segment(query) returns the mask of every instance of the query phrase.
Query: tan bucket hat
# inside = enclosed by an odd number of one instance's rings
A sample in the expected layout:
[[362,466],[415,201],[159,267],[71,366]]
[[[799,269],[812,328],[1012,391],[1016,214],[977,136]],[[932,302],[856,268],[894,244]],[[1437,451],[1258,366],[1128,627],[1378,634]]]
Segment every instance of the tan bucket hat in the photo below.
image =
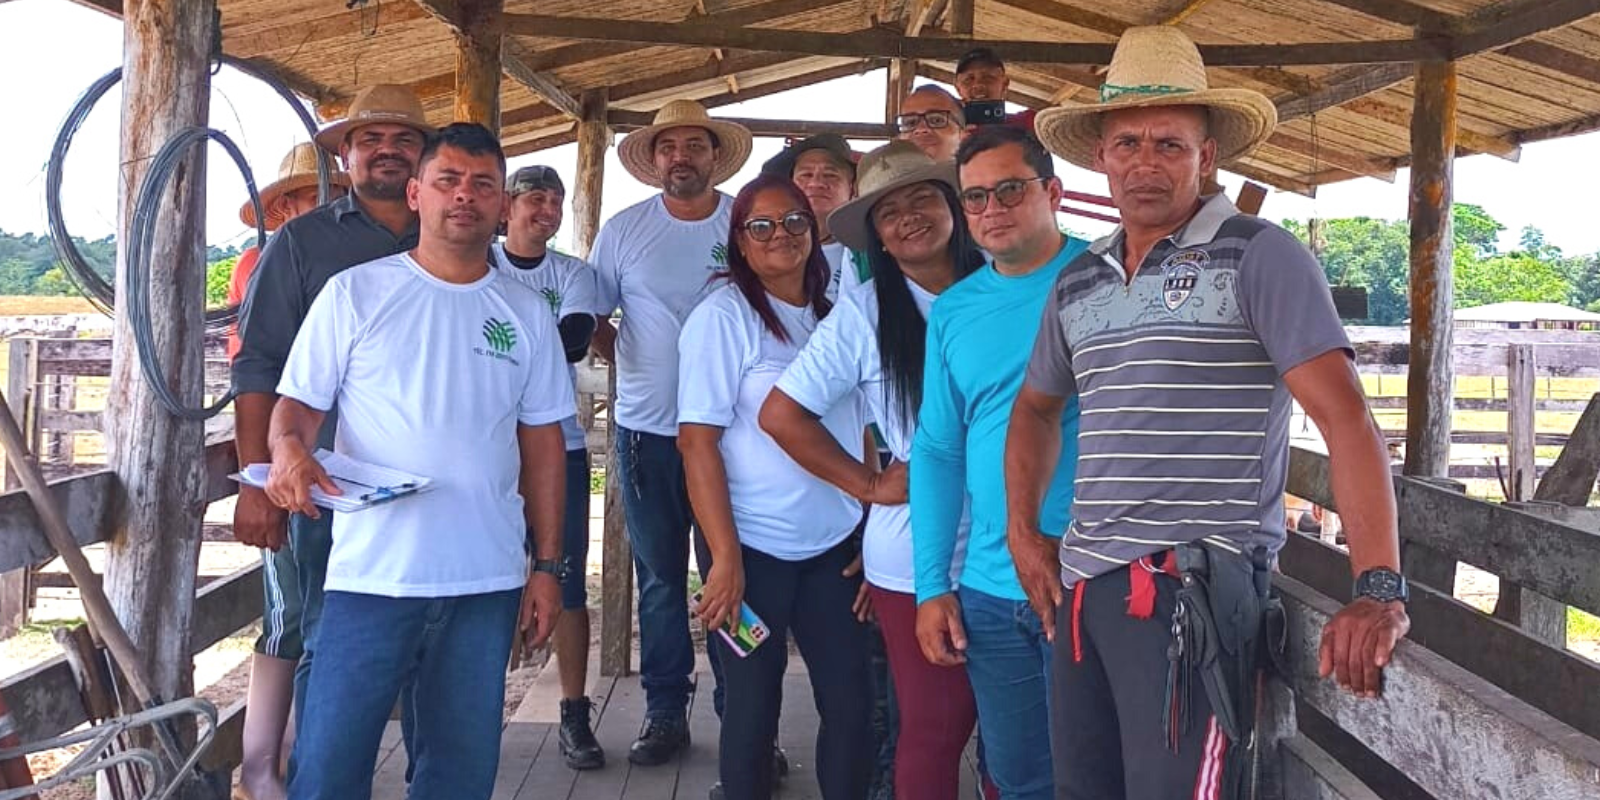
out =
[[1278,120],[1275,105],[1261,93],[1245,89],[1209,88],[1205,67],[1197,47],[1183,32],[1172,26],[1129,27],[1117,44],[1097,104],[1049,108],[1038,112],[1034,127],[1039,138],[1052,153],[1080,167],[1091,169],[1100,137],[1099,116],[1104,112],[1125,108],[1190,105],[1206,106],[1209,110],[1211,135],[1218,143],[1217,162],[1220,166],[1244,157],[1269,137]]
[[886,194],[903,187],[923,182],[942,183],[959,193],[958,169],[954,161],[935,161],[907,140],[895,140],[864,155],[857,168],[858,197],[834,210],[828,217],[828,230],[837,239],[852,249],[865,250],[870,244],[870,211]]
[[700,127],[712,132],[719,142],[718,154],[712,168],[711,182],[713,186],[723,183],[740,170],[752,152],[752,133],[742,125],[712,118],[701,104],[693,100],[679,99],[667,102],[657,113],[652,124],[629,133],[618,145],[618,156],[625,170],[642,183],[657,188],[663,186],[653,162],[653,142],[660,132],[674,127]]
[[[320,152],[316,145],[309,142],[303,142],[297,145],[281,160],[277,180],[259,190],[260,204],[267,216],[263,227],[269,231],[275,230],[285,222],[280,212],[273,209],[274,201],[284,195],[303,188],[318,186],[318,175],[317,160]],[[252,228],[256,227],[255,207],[247,200],[240,208],[239,217],[245,225]],[[329,179],[330,186],[349,186],[348,176],[330,164]]]
[[325,150],[337,155],[348,131],[365,125],[381,123],[407,125],[426,135],[436,130],[427,123],[426,116],[420,101],[409,87],[393,84],[376,84],[361,90],[352,100],[344,118],[325,127],[315,135],[315,142]]

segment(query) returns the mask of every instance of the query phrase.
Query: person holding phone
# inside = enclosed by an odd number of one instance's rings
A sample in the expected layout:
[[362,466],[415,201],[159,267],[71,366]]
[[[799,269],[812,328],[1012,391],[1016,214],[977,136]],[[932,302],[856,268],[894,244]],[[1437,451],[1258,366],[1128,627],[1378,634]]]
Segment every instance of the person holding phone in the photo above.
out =
[[965,53],[957,63],[955,87],[962,101],[969,134],[975,127],[987,124],[1006,124],[1033,132],[1036,111],[1031,108],[1015,114],[1007,114],[1004,109],[1009,82],[1004,61],[989,47],[977,47]]
[[[772,795],[775,776],[771,748],[776,736],[791,631],[807,664],[821,722],[816,748],[819,787],[826,800],[858,800],[866,795],[872,772],[871,692],[858,547],[851,535],[861,519],[862,505],[830,484],[804,471],[758,426],[758,413],[770,390],[833,306],[826,298],[828,267],[807,199],[788,177],[766,174],[747,184],[733,201],[726,272],[713,279],[719,283],[689,315],[679,340],[678,436],[692,509],[713,554],[696,612],[709,630],[738,623],[744,604],[766,625],[768,640],[743,656],[719,636],[712,638],[724,669],[725,700],[719,744],[721,793],[737,800],[762,800]],[[866,422],[860,399],[839,404],[821,419],[826,432],[843,447],[861,450]]]

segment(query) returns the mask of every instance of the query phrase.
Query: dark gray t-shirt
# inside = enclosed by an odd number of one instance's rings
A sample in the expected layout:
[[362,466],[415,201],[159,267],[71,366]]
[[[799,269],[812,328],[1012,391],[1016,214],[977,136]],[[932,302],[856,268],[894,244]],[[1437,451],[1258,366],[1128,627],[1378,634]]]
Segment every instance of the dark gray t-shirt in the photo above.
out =
[[1061,398],[1076,394],[1080,404],[1079,456],[1071,524],[1061,543],[1062,581],[1068,586],[1180,543],[1202,541],[1238,553],[1261,545],[1275,552],[1284,541],[1283,494],[1287,470],[1290,399],[1281,375],[1318,355],[1349,347],[1319,263],[1292,235],[1267,221],[1240,214],[1224,195],[1212,196],[1185,228],[1154,246],[1131,281],[1124,281],[1121,231],[1097,242],[1062,272],[1045,310],[1025,381],[1029,387]]
[[[287,223],[269,238],[251,278],[240,313],[240,349],[232,364],[232,378],[236,393],[275,393],[292,345],[310,306],[329,278],[349,267],[415,248],[418,238],[416,223],[402,236],[397,236],[365,213],[351,194],[315,209]],[[330,412],[319,435],[319,445],[331,447],[336,414]]]

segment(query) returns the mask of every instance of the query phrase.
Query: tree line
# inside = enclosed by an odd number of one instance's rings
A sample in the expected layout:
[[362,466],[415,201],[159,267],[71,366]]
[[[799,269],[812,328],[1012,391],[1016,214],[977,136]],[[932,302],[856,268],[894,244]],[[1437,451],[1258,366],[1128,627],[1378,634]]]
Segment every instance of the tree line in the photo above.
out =
[[[30,233],[13,234],[0,230],[0,296],[68,296],[78,294],[78,289],[67,273],[50,236]],[[227,282],[240,251],[239,246],[219,247],[209,246],[205,257],[208,263],[207,286],[208,304],[219,305],[225,297]],[[113,276],[116,253],[115,237],[108,236],[97,240],[86,240],[73,236],[74,243],[86,262],[108,280]]]

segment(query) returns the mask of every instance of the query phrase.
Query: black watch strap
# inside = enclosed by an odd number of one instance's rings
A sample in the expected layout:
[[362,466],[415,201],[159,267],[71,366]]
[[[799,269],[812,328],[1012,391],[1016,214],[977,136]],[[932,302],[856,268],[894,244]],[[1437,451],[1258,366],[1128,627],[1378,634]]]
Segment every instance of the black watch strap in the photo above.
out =
[[533,562],[532,572],[544,572],[556,577],[559,579],[564,577],[565,570],[563,562],[558,559],[538,559]]

